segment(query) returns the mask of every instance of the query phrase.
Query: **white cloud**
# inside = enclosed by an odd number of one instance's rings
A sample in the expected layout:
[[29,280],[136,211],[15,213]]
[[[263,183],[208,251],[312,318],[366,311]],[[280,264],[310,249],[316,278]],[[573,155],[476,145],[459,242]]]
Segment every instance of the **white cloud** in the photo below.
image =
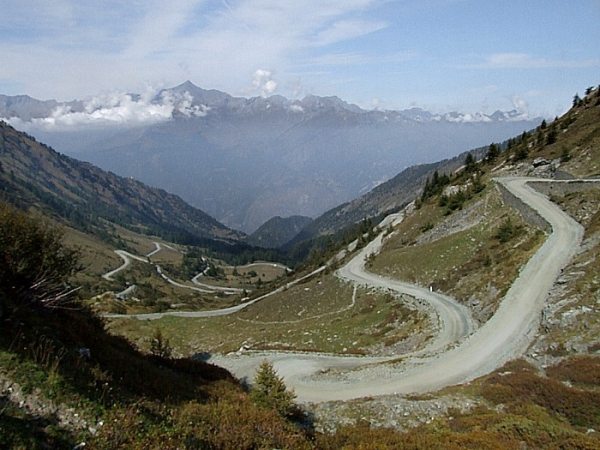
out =
[[329,53],[313,57],[298,65],[300,66],[336,66],[353,65],[374,64],[401,63],[413,60],[416,56],[416,52],[412,51],[407,51],[403,52],[398,52],[390,54],[376,55],[358,52],[334,53]]
[[377,21],[353,20],[341,20],[335,22],[323,30],[318,33],[314,40],[313,44],[316,46],[324,46],[346,40],[355,38],[378,31],[388,26],[387,22]]
[[[190,78],[198,84],[235,93],[243,89],[258,67],[268,67],[280,74],[287,74],[300,57],[304,58],[320,46],[355,38],[382,28],[386,24],[375,20],[366,20],[361,16],[380,1],[376,0],[306,0],[299,2],[272,0],[240,0],[223,3],[198,0],[111,2],[109,8],[102,2],[77,2],[73,0],[60,0],[66,7],[63,15],[70,25],[61,27],[62,18],[47,20],[33,11],[36,20],[19,22],[20,33],[14,33],[15,39],[0,40],[0,79],[19,83],[28,94],[41,98],[57,98],[65,100],[116,89],[136,92],[146,83],[173,85]],[[8,8],[7,17],[18,16],[30,8]],[[265,93],[273,91],[278,83],[266,81]],[[51,33],[51,39],[37,33],[42,26]]]
[[579,68],[600,66],[600,59],[570,60],[550,59],[537,57],[524,53],[495,53],[486,57],[483,63],[475,65],[474,67],[504,69],[533,69],[556,68]]
[[131,94],[119,93],[113,93],[93,97],[84,101],[81,108],[74,108],[67,104],[61,104],[54,109],[48,117],[36,118],[26,122],[16,118],[3,119],[23,130],[42,129],[46,131],[63,131],[71,129],[86,127],[102,127],[113,126],[128,127],[152,124],[171,120],[174,114],[178,113],[188,117],[204,117],[210,109],[203,105],[192,104],[193,99],[189,91],[179,95],[164,91],[159,98],[153,101],[156,95],[153,91],[147,91],[144,95],[134,98]]
[[385,108],[384,102],[379,98],[378,97],[374,97],[371,101],[371,105],[370,105],[373,110],[384,110]]
[[518,95],[514,95],[512,98],[512,104],[516,111],[527,116],[529,108],[528,102],[524,99]]
[[252,84],[255,90],[259,92],[261,96],[265,97],[271,95],[276,91],[277,87],[277,82],[272,79],[272,72],[268,70],[258,69],[254,73]]

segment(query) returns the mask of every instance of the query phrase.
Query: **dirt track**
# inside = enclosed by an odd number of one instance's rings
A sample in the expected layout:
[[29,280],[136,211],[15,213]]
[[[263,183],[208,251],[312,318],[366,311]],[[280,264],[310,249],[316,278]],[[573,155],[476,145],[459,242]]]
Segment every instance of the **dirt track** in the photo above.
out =
[[[211,361],[223,365],[240,377],[251,377],[257,364],[264,359],[271,360],[288,385],[294,389],[300,401],[319,402],[398,393],[407,394],[433,391],[446,386],[463,383],[490,372],[523,353],[535,335],[544,301],[561,270],[575,254],[582,240],[583,228],[557,206],[527,185],[529,178],[502,178],[497,181],[535,210],[552,226],[552,232],[543,245],[523,268],[506,295],[496,313],[491,319],[457,346],[432,356],[411,359],[397,366],[382,365],[359,368],[360,364],[377,362],[378,358],[364,358],[282,353],[270,353],[216,357]],[[428,296],[425,300],[439,302],[436,311],[441,312],[442,332],[448,335],[437,338],[437,348],[443,348],[469,326],[460,310],[455,308],[451,299]],[[353,260],[340,271],[340,275],[358,281],[394,289],[412,286],[373,275],[365,276],[360,261]],[[358,368],[348,373],[323,373],[330,369]],[[374,242],[370,251],[381,243]]]

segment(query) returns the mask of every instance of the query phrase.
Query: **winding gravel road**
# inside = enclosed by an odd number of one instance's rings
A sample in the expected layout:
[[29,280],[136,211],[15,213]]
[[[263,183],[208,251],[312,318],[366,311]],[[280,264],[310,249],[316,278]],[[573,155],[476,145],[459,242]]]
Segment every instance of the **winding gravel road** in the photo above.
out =
[[107,279],[105,280],[113,281],[113,276],[119,272],[129,267],[132,259],[138,260],[138,261],[147,263],[149,262],[147,257],[142,257],[135,255],[123,250],[115,250],[114,252],[123,259],[123,264],[117,268],[102,275],[102,278]]
[[[549,181],[531,178],[511,177],[497,179],[506,189],[533,209],[551,225],[552,232],[543,245],[522,269],[492,318],[458,345],[434,356],[412,358],[395,367],[358,367],[366,362],[377,362],[377,358],[336,357],[324,355],[277,353],[225,356],[216,356],[210,361],[224,366],[240,377],[250,378],[258,363],[265,359],[271,360],[288,385],[294,389],[299,400],[305,402],[320,402],[399,393],[404,394],[430,392],[446,386],[463,383],[490,372],[524,353],[535,335],[545,299],[564,266],[569,262],[579,248],[584,228],[544,196],[526,184],[530,181]],[[424,297],[440,314],[442,337],[438,336],[435,347],[441,349],[471,328],[470,321],[451,298],[432,293]],[[370,285],[381,286],[420,297],[424,293],[422,289],[408,293],[414,286],[370,274],[364,275],[364,255],[377,249],[381,242],[374,242],[370,248],[364,249],[362,261],[356,258],[338,272],[340,276]],[[320,374],[332,368],[337,369],[358,368],[354,371],[339,375]]]
[[384,232],[382,232],[345,265],[337,271],[337,275],[341,278],[363,286],[388,289],[400,294],[405,294],[424,301],[435,313],[439,322],[439,329],[436,338],[425,349],[427,353],[440,351],[457,342],[470,334],[474,328],[474,323],[469,309],[450,297],[416,285],[388,278],[369,272],[365,268],[365,262],[369,256],[379,253],[383,245]]
[[[243,289],[237,288],[213,285],[198,282],[196,279],[198,275],[192,279],[192,282],[199,287],[190,286],[177,282],[164,273],[160,265],[153,263],[149,258],[161,251],[163,246],[173,251],[177,251],[176,249],[166,244],[162,244],[154,242],[155,248],[144,257],[133,254],[124,250],[115,250],[114,252],[123,259],[123,264],[117,268],[102,275],[103,278],[109,281],[114,281],[113,276],[129,267],[132,259],[145,263],[149,263],[154,265],[158,274],[167,282],[177,287],[192,290],[198,292],[213,294],[221,291],[227,295],[232,295],[243,292]],[[118,294],[130,293],[126,290]]]
[[191,318],[201,318],[225,316],[236,313],[263,299],[281,292],[325,270],[327,266],[322,266],[317,269],[302,277],[288,283],[268,293],[249,301],[231,307],[219,309],[203,311],[172,311],[157,313],[125,314],[104,314],[103,317],[110,318],[130,318],[146,320],[155,320],[169,316]]

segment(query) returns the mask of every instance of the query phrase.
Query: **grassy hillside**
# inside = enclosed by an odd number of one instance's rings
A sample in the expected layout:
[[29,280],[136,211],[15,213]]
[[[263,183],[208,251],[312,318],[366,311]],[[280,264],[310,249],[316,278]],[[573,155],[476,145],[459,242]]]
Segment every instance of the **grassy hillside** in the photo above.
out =
[[[465,153],[453,158],[430,164],[426,164],[409,167],[394,177],[353,201],[340,205],[326,212],[307,225],[292,239],[284,245],[283,249],[288,253],[291,260],[302,261],[319,252],[325,252],[331,247],[352,241],[359,233],[363,222],[366,218],[375,225],[387,215],[400,210],[416,198],[422,189],[427,177],[431,177],[435,171],[451,173],[457,169],[463,164]],[[474,149],[472,153],[480,156],[485,153],[485,149]]]
[[269,447],[308,448],[306,435],[295,425],[271,410],[259,407],[252,403],[242,387],[225,370],[196,360],[171,358],[169,343],[155,334],[151,353],[143,354],[124,339],[106,333],[103,322],[80,305],[75,297],[61,296],[66,291],[76,260],[60,243],[60,235],[56,230],[9,207],[0,208],[0,261],[0,320],[2,324],[0,335],[0,447],[5,448],[71,448],[84,441],[87,448],[192,448],[260,448]]
[[[142,353],[124,339],[107,334],[101,321],[72,302],[49,306],[32,300],[30,286],[16,291],[3,283],[0,287],[0,318],[3,326],[0,335],[0,446],[12,449],[78,448],[105,449],[250,449],[275,448],[298,449],[426,449],[442,446],[451,449],[474,448],[597,448],[600,437],[589,429],[600,427],[598,397],[600,362],[598,358],[567,358],[547,368],[545,377],[527,362],[511,363],[500,370],[473,383],[467,394],[477,400],[478,407],[465,410],[448,410],[448,414],[405,432],[387,428],[371,428],[366,421],[342,426],[334,432],[315,432],[302,414],[284,418],[272,407],[257,404],[226,371],[197,360],[172,358],[169,354],[170,343],[156,331],[150,338],[150,353]],[[4,280],[40,254],[50,257],[54,247],[47,247],[46,228],[16,212],[4,209],[0,217],[3,232],[11,231],[14,242],[27,242],[27,236],[36,236],[38,253],[19,252],[21,263],[14,266],[1,265],[0,272]],[[349,402],[348,407],[364,418],[370,416],[362,403]],[[0,254],[4,261],[14,247],[3,243]],[[448,394],[455,395],[463,388],[451,388]],[[67,270],[58,278],[66,280]],[[424,397],[413,402],[428,402]],[[22,224],[11,228],[10,223]],[[304,426],[297,425],[300,417]]]

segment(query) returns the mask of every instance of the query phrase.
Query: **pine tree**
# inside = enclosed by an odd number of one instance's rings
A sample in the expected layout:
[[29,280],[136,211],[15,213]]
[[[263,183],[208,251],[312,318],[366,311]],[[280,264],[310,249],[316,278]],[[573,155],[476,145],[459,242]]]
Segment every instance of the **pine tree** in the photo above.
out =
[[465,168],[466,171],[468,172],[472,171],[475,167],[475,159],[471,153],[469,152],[466,157],[464,163],[466,167]]
[[492,161],[493,161],[499,156],[500,152],[498,145],[495,144],[495,143],[491,143],[489,147],[486,156],[486,160],[491,162]]
[[514,160],[517,161],[523,160],[527,158],[528,154],[528,150],[526,146],[521,146],[516,151]]
[[157,327],[151,340],[150,351],[153,355],[158,356],[164,358],[170,358],[172,355],[172,348],[170,344],[169,340],[164,338],[160,329]]
[[543,120],[542,121],[540,126],[540,130],[541,128],[542,130],[546,128],[547,127],[547,123],[545,119]]
[[292,391],[288,390],[282,378],[278,376],[271,363],[265,360],[261,363],[254,380],[254,385],[250,394],[251,399],[259,406],[276,410],[280,415],[287,416],[291,415],[295,407],[294,401],[295,395]]
[[579,106],[582,102],[582,101],[577,92],[573,98],[573,107],[575,107]]
[[550,145],[556,142],[557,137],[557,133],[555,128],[552,128],[549,132],[546,137],[546,145]]

